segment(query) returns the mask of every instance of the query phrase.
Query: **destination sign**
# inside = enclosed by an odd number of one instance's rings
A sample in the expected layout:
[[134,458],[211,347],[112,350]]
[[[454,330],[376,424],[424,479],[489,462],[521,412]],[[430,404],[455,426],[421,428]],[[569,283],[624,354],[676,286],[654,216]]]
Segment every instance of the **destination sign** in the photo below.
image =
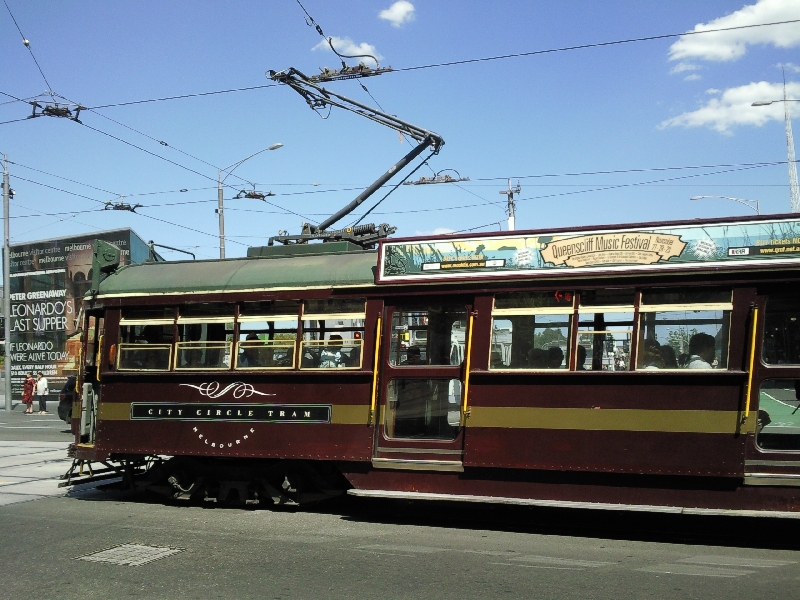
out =
[[331,423],[331,405],[303,405],[204,403],[179,403],[151,402],[149,403],[131,403],[131,420],[199,421],[222,421],[288,423]]
[[527,235],[523,232],[511,232],[483,237],[460,237],[380,242],[378,283],[461,278],[482,279],[518,275],[542,275],[553,276],[596,271],[641,271],[686,268],[729,267],[744,263],[776,265],[782,260],[797,262],[800,258],[800,219],[785,218],[766,221],[744,221],[727,223],[653,227]]

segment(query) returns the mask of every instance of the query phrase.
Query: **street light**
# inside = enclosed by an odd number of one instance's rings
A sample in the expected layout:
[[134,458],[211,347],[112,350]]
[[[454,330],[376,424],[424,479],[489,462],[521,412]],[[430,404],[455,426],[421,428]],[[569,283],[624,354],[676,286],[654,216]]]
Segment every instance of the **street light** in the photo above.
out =
[[[218,207],[217,211],[219,218],[219,238],[220,258],[224,259],[225,257],[224,211],[223,192],[223,184],[227,177],[231,175],[234,170],[243,163],[252,158],[264,152],[278,149],[282,147],[283,143],[275,143],[270,146],[252,154],[249,156],[222,169],[218,169]],[[222,175],[223,171],[227,173],[223,179]]]
[[760,205],[759,200],[754,200],[744,199],[726,196],[716,195],[703,195],[699,196],[694,196],[689,199],[693,201],[709,198],[715,198],[726,199],[737,202],[743,204],[756,211],[757,214],[760,215]]
[[794,213],[800,212],[800,190],[798,184],[798,180],[796,166],[795,153],[789,106],[788,102],[796,102],[800,100],[786,98],[785,75],[784,76],[784,98],[777,100],[766,100],[753,102],[751,106],[756,107],[768,106],[774,103],[784,102],[786,140],[787,138],[787,158],[789,175],[790,193],[790,211]]

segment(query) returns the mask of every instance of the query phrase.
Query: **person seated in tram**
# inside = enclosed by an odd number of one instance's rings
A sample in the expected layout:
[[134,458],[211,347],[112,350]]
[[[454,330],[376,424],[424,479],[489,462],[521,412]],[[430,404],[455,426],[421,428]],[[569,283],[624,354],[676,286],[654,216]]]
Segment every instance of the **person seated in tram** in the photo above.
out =
[[661,357],[664,364],[663,368],[668,369],[678,369],[678,364],[677,359],[674,348],[668,344],[664,344],[666,345],[661,346]]
[[712,369],[712,364],[715,360],[715,341],[714,337],[706,333],[697,333],[690,338],[689,345],[689,361],[687,367],[689,369]]
[[656,340],[649,339],[645,340],[641,352],[642,352],[641,359],[638,363],[639,367],[643,370],[656,370],[665,368],[662,352],[662,347]]
[[331,334],[328,341],[328,345],[320,352],[320,368],[337,368],[349,366],[349,357],[344,353],[342,348],[343,344],[343,339],[341,335],[337,334]]
[[406,352],[406,360],[405,365],[413,366],[414,365],[423,365],[425,364],[421,357],[421,349],[417,346],[410,346]]
[[237,365],[240,367],[256,367],[273,366],[264,354],[267,349],[259,347],[251,343],[259,341],[257,333],[251,332],[246,337],[245,341],[250,343],[246,344],[239,356]]
[[544,369],[548,368],[548,358],[547,351],[542,349],[534,348],[530,350],[528,358],[529,358],[529,367],[535,369]]
[[561,348],[557,346],[554,346],[547,349],[547,358],[548,368],[553,369],[560,369],[562,365],[564,358],[564,354]]
[[586,347],[582,345],[578,345],[577,350],[577,359],[576,370],[581,371],[586,370],[585,363],[587,355]]

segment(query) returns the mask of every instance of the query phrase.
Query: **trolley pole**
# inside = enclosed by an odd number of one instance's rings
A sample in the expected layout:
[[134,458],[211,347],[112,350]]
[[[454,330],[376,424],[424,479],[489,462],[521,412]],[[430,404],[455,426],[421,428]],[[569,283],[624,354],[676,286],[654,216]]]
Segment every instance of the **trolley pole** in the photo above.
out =
[[10,292],[10,268],[9,227],[9,209],[10,193],[7,156],[4,154],[3,187],[4,234],[3,259],[3,305],[4,327],[4,381],[5,409],[9,414],[12,409],[12,399],[10,373],[10,354],[9,350],[11,313]]

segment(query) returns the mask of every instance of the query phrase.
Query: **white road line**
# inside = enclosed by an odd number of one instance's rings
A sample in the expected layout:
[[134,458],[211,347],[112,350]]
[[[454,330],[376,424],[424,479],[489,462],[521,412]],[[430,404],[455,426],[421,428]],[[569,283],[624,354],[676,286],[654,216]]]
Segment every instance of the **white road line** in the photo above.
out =
[[662,564],[636,569],[636,571],[652,573],[665,574],[727,578],[734,578],[755,573],[756,571],[749,570],[714,567],[702,565],[684,564]]

